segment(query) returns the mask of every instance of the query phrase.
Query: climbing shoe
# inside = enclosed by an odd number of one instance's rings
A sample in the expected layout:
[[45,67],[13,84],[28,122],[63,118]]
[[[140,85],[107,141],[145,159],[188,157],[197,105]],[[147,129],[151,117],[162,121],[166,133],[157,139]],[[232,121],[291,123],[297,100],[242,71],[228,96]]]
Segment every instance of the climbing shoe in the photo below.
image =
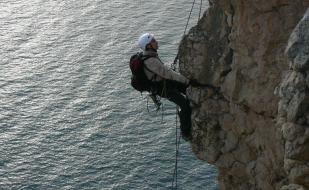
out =
[[181,135],[184,140],[187,141],[191,141],[192,140],[191,129],[189,128],[185,128],[181,126],[180,127],[181,131]]

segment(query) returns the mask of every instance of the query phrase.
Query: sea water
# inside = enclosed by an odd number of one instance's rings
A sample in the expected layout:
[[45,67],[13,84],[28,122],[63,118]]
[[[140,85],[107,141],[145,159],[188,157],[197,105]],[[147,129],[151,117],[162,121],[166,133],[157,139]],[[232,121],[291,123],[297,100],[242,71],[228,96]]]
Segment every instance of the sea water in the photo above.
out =
[[[128,60],[131,55],[139,50],[136,44],[139,36],[146,32],[154,33],[159,43],[159,52],[163,61],[169,63],[173,62],[193,1],[181,0],[68,0],[1,0],[0,5],[0,181],[0,189],[36,189],[40,190],[57,189],[171,189],[175,162],[175,140],[176,122],[175,105],[163,100],[163,111],[156,112],[149,101],[147,111],[147,94],[141,95],[130,86],[130,71],[128,67]],[[178,189],[201,189],[212,190],[217,189],[216,170],[205,162],[198,160],[193,154],[189,143],[181,141],[179,152],[177,183]],[[199,5],[195,4],[189,26],[195,25],[199,16]],[[207,2],[203,0],[202,13],[207,9]]]

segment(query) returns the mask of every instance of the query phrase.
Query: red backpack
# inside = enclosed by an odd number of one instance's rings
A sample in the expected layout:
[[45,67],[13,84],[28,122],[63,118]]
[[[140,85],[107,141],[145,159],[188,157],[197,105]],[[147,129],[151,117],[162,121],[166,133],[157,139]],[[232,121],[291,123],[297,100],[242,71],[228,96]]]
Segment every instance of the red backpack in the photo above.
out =
[[144,65],[144,61],[151,57],[152,56],[144,56],[142,52],[140,52],[131,56],[129,64],[132,73],[131,82],[131,86],[138,91],[142,92],[146,91],[150,91],[150,88],[152,83],[147,77],[144,71],[144,67],[147,69]]

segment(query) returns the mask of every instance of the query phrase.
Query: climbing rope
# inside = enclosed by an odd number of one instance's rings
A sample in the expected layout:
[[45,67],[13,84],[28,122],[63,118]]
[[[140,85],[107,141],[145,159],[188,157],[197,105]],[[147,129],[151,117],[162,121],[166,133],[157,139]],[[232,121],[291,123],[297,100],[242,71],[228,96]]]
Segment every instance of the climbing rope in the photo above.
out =
[[[173,174],[172,189],[173,189],[177,190],[177,186],[178,170],[178,162],[179,150],[180,140],[181,134],[178,135],[178,118],[177,116],[179,112],[179,106],[176,106],[176,138],[175,142],[176,146],[175,161],[174,173]],[[195,3],[196,0],[193,0],[191,8],[184,31],[182,38],[185,36],[193,10]],[[179,50],[178,50],[177,54],[174,60],[172,67],[173,70],[176,70],[176,66],[179,59]],[[200,1],[199,16],[199,20],[200,18],[200,17],[202,9],[202,0]]]
[[199,17],[199,21],[200,19],[202,8],[202,0],[200,2],[200,4]]
[[[187,19],[187,23],[186,23],[185,27],[182,37],[182,39],[185,35],[189,24],[189,20],[190,21],[193,10],[193,9],[195,5],[196,0],[193,0],[191,8],[189,15]],[[173,65],[173,70],[177,69],[176,68],[176,65],[179,58],[179,51],[178,51],[174,60]],[[200,17],[202,9],[202,1],[204,0],[201,0],[200,3],[199,16],[199,20],[200,18]]]
[[176,139],[175,137],[176,141],[176,148],[175,163],[174,172],[173,177],[172,188],[177,190],[177,180],[178,178],[177,179],[178,172],[177,167],[178,169],[178,163],[179,149],[180,139],[181,135],[178,135],[178,116],[177,118],[178,113],[178,109],[176,109]]

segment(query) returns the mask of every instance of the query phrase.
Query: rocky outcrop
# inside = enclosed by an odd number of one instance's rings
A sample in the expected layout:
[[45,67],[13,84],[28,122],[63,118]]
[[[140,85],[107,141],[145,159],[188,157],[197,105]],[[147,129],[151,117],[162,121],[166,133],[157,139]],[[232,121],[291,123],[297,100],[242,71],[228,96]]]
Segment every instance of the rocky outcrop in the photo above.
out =
[[[309,8],[305,15],[294,30],[291,35],[286,49],[286,53],[288,58],[290,70],[285,75],[276,93],[280,97],[277,121],[277,126],[282,128],[285,149],[284,154],[284,169],[287,174],[289,182],[294,185],[297,184],[307,188],[309,188]],[[292,185],[288,185],[285,189],[291,189]]]
[[219,173],[218,177],[220,189],[226,190],[237,189],[243,190],[258,189],[266,190],[275,189],[309,189],[309,51],[309,24],[308,20],[309,12],[305,13],[309,4],[309,0],[258,0],[254,1],[236,0],[209,0],[210,6],[196,27],[191,29],[188,35],[184,37],[179,48],[180,60],[180,70],[186,77],[198,80],[204,86],[188,88],[187,93],[193,107],[192,118],[192,148],[198,158],[206,161],[217,166]]

